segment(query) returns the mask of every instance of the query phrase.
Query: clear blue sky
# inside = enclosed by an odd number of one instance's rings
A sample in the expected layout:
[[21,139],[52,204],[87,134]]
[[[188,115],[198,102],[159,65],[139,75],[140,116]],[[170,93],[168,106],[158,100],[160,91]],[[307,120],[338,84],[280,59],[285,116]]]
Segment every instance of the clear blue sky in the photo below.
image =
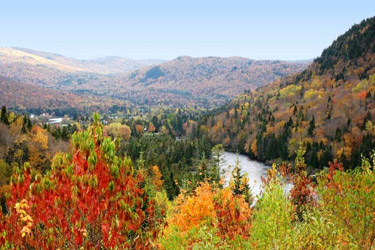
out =
[[46,1],[12,0],[2,2],[0,6],[0,47],[22,47],[52,52],[82,59],[116,55],[137,59],[151,58],[164,59],[172,59],[180,55],[201,56],[240,56],[256,59],[275,59],[294,60],[315,58],[339,35],[343,33],[353,25],[368,17],[375,15],[375,1],[318,0],[310,1],[273,1],[269,0],[245,1],[228,0],[228,1],[195,0],[181,1],[148,1],[138,0],[128,1],[94,0],[88,1],[52,0]]

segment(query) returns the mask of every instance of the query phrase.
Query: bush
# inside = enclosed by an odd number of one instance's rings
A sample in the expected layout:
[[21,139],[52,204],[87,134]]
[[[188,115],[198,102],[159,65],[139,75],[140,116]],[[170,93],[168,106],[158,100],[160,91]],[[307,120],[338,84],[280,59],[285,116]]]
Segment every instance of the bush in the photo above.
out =
[[135,171],[130,160],[126,158],[122,159],[115,156],[116,146],[111,139],[102,135],[102,126],[99,122],[99,116],[94,113],[94,124],[86,130],[74,134],[72,139],[74,148],[72,154],[58,154],[54,158],[50,172],[43,176],[33,174],[29,165],[26,164],[23,171],[16,171],[11,180],[11,191],[7,201],[9,213],[0,217],[0,244],[10,244],[11,248],[46,249],[118,249],[134,248],[152,249],[159,225],[154,199],[150,197],[144,188],[146,184],[142,171]]

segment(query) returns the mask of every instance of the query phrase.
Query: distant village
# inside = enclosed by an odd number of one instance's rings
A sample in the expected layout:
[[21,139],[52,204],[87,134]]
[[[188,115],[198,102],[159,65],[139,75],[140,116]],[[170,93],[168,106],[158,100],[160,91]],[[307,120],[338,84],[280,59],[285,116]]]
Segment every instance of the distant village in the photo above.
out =
[[[30,115],[30,119],[35,123],[43,124],[52,126],[61,127],[66,127],[75,123],[78,122],[81,124],[85,124],[89,123],[89,117],[84,118],[80,117],[79,121],[67,115],[64,115],[63,117],[48,113],[43,113],[39,115],[31,114]],[[119,122],[124,119],[129,119],[137,117],[137,116],[130,114],[124,114],[120,113],[112,114],[109,111],[109,114],[106,114],[101,117],[101,120],[102,124],[106,125],[115,121]]]

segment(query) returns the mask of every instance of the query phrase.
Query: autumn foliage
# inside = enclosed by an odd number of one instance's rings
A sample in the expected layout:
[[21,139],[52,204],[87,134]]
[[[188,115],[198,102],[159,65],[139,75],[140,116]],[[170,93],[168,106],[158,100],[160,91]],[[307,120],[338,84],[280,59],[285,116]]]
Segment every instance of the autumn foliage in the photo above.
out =
[[[321,204],[324,208],[326,212],[326,216],[334,222],[337,228],[341,228],[341,236],[339,242],[352,247],[349,249],[374,249],[375,245],[375,201],[374,197],[375,191],[375,187],[374,182],[375,178],[374,165],[368,159],[363,159],[361,167],[354,170],[347,171],[343,171],[342,164],[336,163],[331,164],[327,174],[320,176],[319,186],[318,187],[321,198]],[[374,154],[371,159],[374,160]]]
[[73,143],[74,149],[72,154],[59,154],[54,157],[51,170],[45,176],[35,175],[28,164],[13,175],[11,182],[11,191],[7,200],[7,214],[0,216],[0,241],[2,245],[7,244],[11,248],[58,249],[125,249],[129,248],[144,249],[152,249],[157,232],[157,226],[158,222],[154,200],[144,190],[145,179],[141,172],[135,171],[130,160],[118,158],[115,154],[116,146],[110,138],[102,136],[102,125],[98,122],[99,116],[94,114],[94,124],[87,130],[76,133],[73,137]]
[[[374,249],[375,245],[374,156],[370,160],[363,158],[361,167],[346,171],[337,160],[319,173],[315,182],[307,175],[303,145],[297,151],[295,165],[275,164],[268,171],[268,176],[264,179],[263,190],[260,196],[255,197],[254,207],[250,207],[250,191],[240,166],[236,166],[228,186],[211,181],[207,177],[180,194],[175,200],[169,202],[166,192],[165,177],[157,165],[147,165],[141,156],[135,169],[130,159],[117,156],[117,140],[103,136],[103,127],[99,122],[99,116],[94,114],[94,124],[84,131],[79,131],[72,136],[72,154],[55,154],[49,170],[41,172],[37,157],[29,163],[25,163],[22,169],[14,169],[10,184],[6,186],[6,200],[0,220],[0,249],[178,249],[340,249],[344,250]],[[45,130],[37,127],[30,130],[30,137],[40,149],[47,145]],[[292,185],[290,192],[286,192],[287,185]],[[200,176],[198,171],[193,178]]]
[[305,150],[301,147],[297,152],[297,156],[295,161],[296,169],[295,174],[291,175],[291,179],[293,184],[293,187],[290,192],[291,201],[295,206],[296,212],[299,219],[302,219],[302,215],[305,208],[306,210],[306,206],[313,206],[315,202],[314,196],[316,196],[315,191],[315,187],[311,179],[307,174],[306,167],[303,156],[305,154]]
[[[206,227],[213,228],[216,236],[222,239],[219,245],[223,245],[226,240],[232,240],[238,237],[246,239],[250,236],[251,222],[251,216],[252,212],[250,206],[242,196],[233,194],[230,188],[219,189],[214,187],[207,182],[202,182],[196,189],[193,194],[189,195],[184,192],[178,196],[174,209],[171,216],[167,220],[168,227],[164,230],[164,236],[168,242],[170,238],[178,236],[183,238],[188,237],[190,232],[195,230],[199,230]],[[187,247],[197,243],[198,240],[188,240]]]

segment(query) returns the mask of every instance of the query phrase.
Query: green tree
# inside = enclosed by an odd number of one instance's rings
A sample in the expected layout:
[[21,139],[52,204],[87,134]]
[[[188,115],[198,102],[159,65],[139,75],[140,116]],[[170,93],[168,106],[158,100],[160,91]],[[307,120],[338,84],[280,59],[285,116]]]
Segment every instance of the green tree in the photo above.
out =
[[234,195],[241,195],[245,200],[245,201],[251,205],[253,201],[253,196],[252,198],[251,190],[249,184],[249,180],[247,174],[248,173],[243,174],[239,159],[237,157],[235,164],[232,174],[230,182],[230,186],[232,191]]
[[313,136],[314,130],[316,126],[315,121],[315,117],[313,114],[313,117],[309,124],[308,133],[309,136]]
[[221,168],[225,163],[224,152],[224,148],[222,144],[218,144],[213,147],[211,151],[211,177],[213,181],[219,182],[220,180],[220,172]]
[[2,122],[7,125],[9,125],[9,118],[8,120],[9,116],[6,108],[6,106],[2,106],[1,113],[1,122]]

